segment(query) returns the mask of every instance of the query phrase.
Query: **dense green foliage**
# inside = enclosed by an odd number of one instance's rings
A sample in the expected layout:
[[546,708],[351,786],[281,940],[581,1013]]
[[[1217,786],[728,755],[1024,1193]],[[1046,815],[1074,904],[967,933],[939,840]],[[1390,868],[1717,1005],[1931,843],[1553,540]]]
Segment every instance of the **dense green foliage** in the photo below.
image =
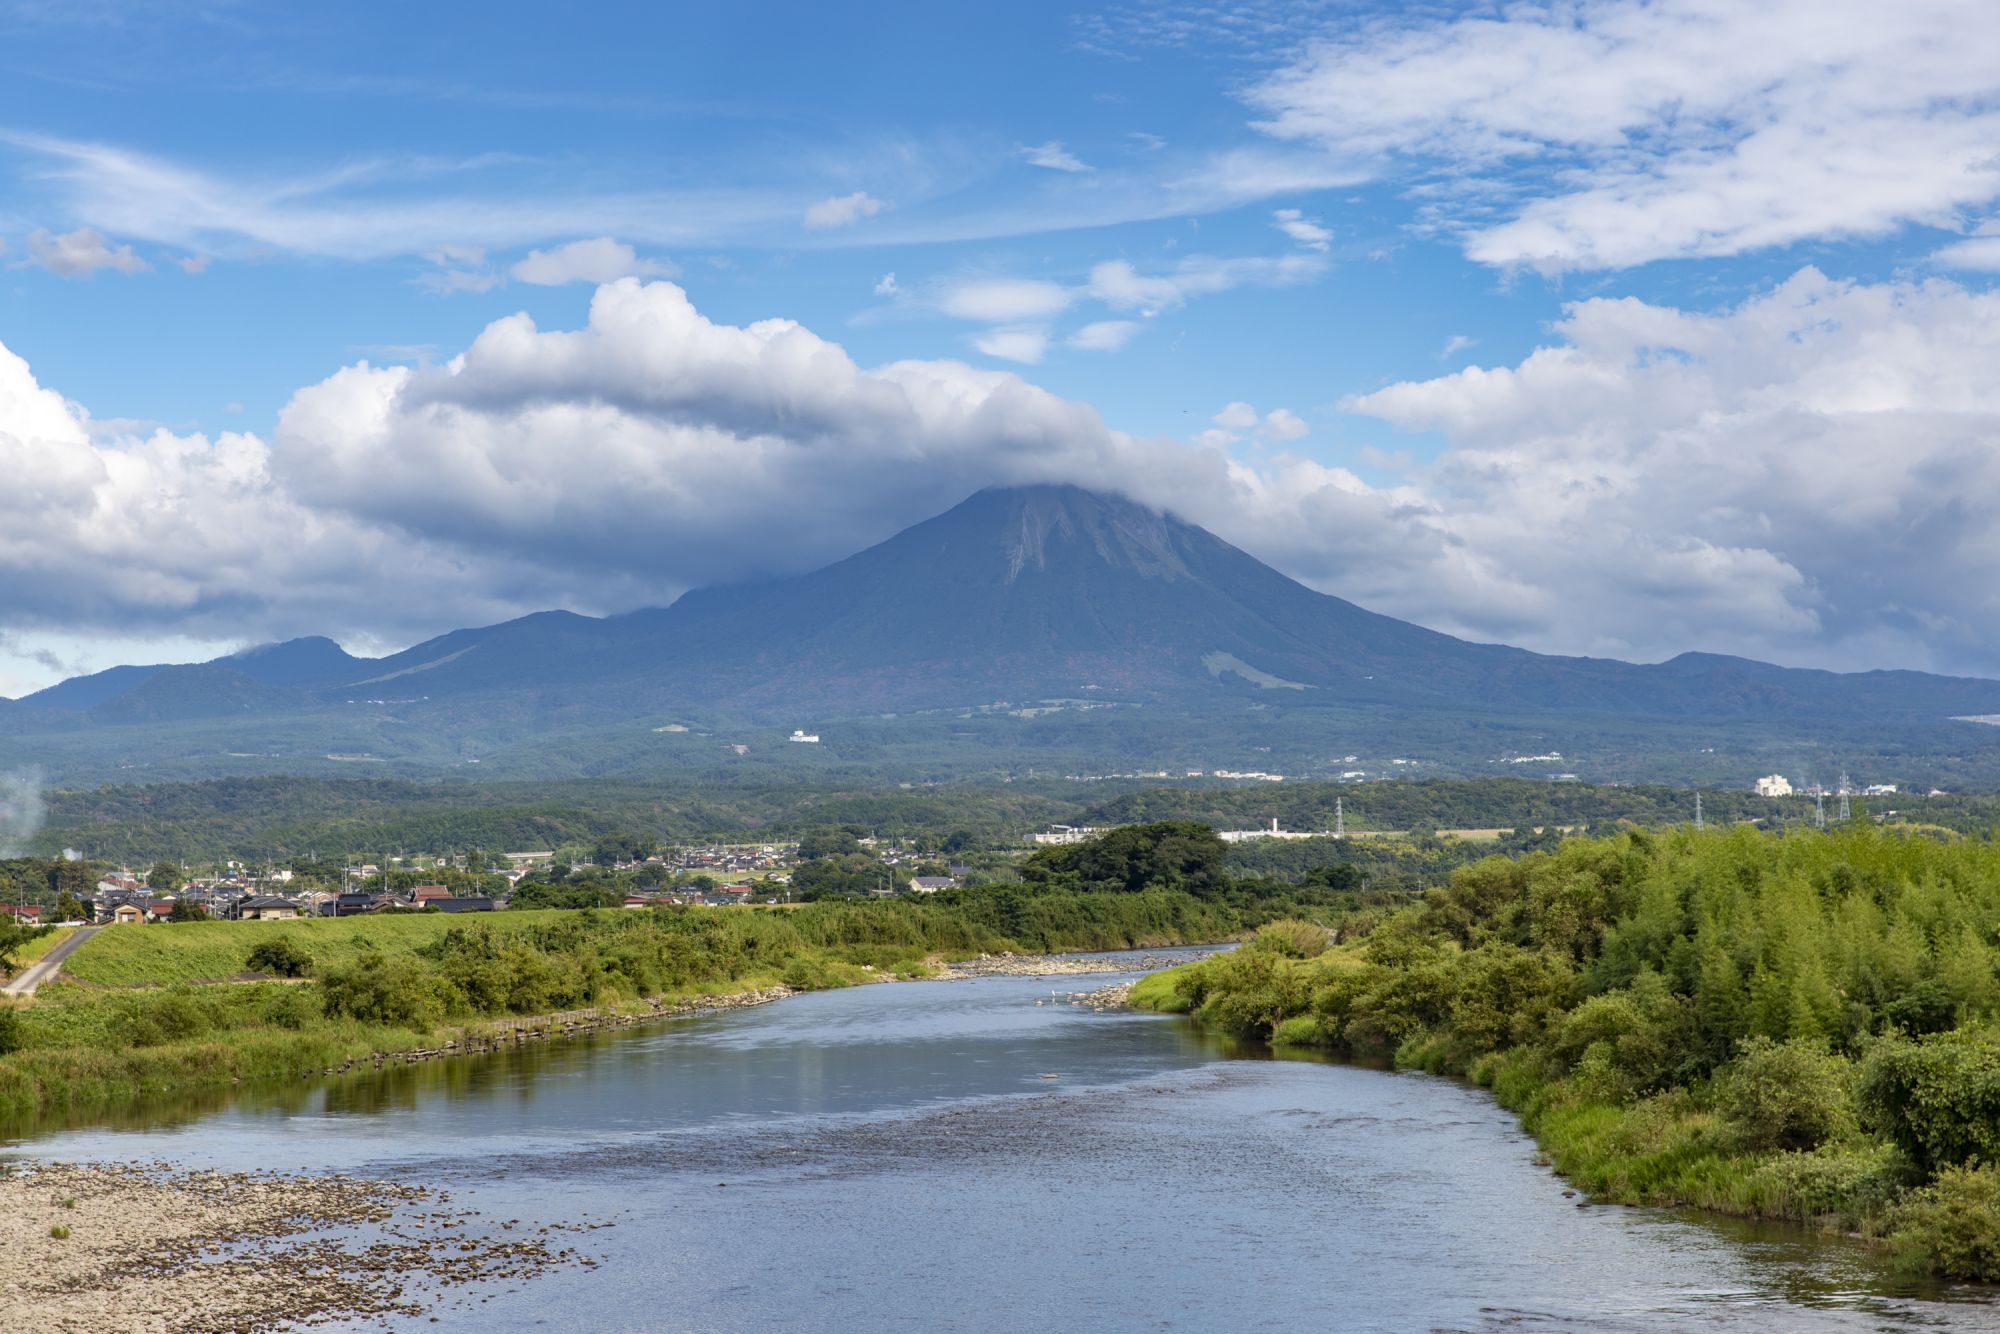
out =
[[[694,908],[520,912],[453,917],[438,914],[117,927],[93,936],[66,965],[69,981],[43,988],[32,1005],[0,1008],[0,1118],[86,1113],[153,1095],[231,1084],[233,1080],[316,1073],[354,1056],[432,1045],[440,1031],[520,1016],[782,985],[808,990],[925,972],[927,959],[1012,950],[1124,948],[1220,939],[1263,920],[1267,910],[1202,900],[1169,889],[1103,896],[1018,890],[958,890],[927,899],[827,901],[788,909]],[[247,974],[296,980],[226,982]]]
[[[150,866],[161,857],[196,863],[226,858],[303,865],[310,852],[323,873],[337,877],[342,857],[381,863],[388,853],[460,854],[482,867],[502,850],[565,849],[575,865],[683,843],[800,839],[813,850],[844,851],[856,830],[955,856],[984,849],[1023,849],[1026,835],[1050,823],[1101,825],[1189,819],[1221,828],[1245,828],[1278,818],[1288,830],[1330,829],[1337,797],[1350,830],[1430,831],[1464,829],[1519,831],[1498,846],[1444,839],[1248,842],[1229,848],[1231,867],[1295,880],[1316,865],[1344,858],[1369,877],[1428,886],[1484,851],[1528,851],[1560,830],[1634,824],[1666,827],[1692,818],[1692,793],[1684,788],[1592,785],[1515,779],[1264,783],[1189,782],[1168,786],[1131,780],[1085,785],[1052,781],[898,787],[816,781],[718,781],[690,776],[667,780],[528,783],[267,777],[55,791],[37,849],[82,848],[99,866],[28,859],[0,863],[0,900],[53,893],[57,876],[86,893],[107,862]],[[1870,798],[1868,815],[1984,834],[2000,825],[2000,796]],[[1709,821],[1763,820],[1768,827],[1811,824],[1811,798],[1762,799],[1741,791],[1709,788],[1703,794]]]
[[[1205,1021],[1241,1033],[1469,1076],[1492,1087],[1550,1147],[1559,1167],[1597,1193],[1894,1232],[1898,1247],[1945,1275],[2000,1280],[1999,1219],[1989,1216],[2000,1138],[2000,853],[1987,843],[1857,827],[1831,835],[1674,831],[1565,841],[1555,851],[1467,866],[1414,908],[1344,920],[1345,944],[1311,959],[1274,937],[1174,974],[1173,996]],[[1942,1246],[1939,1220],[1972,1218],[1984,1232],[1985,1248]]]

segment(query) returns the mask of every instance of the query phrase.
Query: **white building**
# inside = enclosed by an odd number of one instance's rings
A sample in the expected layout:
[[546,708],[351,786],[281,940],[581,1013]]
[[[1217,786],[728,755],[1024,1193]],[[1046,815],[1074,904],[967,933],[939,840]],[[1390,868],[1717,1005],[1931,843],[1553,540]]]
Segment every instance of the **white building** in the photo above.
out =
[[1052,846],[1078,844],[1093,838],[1102,831],[1095,827],[1075,827],[1057,824],[1051,826],[1045,831],[1032,835],[1031,840],[1035,845]]
[[795,729],[788,739],[794,743],[817,744],[821,741],[818,734],[807,734],[801,729]]
[[1757,779],[1754,785],[1754,789],[1757,795],[1767,797],[1781,797],[1793,794],[1793,787],[1783,775],[1771,775]]
[[1218,836],[1222,841],[1230,843],[1263,839],[1301,839],[1333,836],[1327,833],[1287,831],[1280,830],[1278,819],[1273,816],[1268,829],[1218,831]]

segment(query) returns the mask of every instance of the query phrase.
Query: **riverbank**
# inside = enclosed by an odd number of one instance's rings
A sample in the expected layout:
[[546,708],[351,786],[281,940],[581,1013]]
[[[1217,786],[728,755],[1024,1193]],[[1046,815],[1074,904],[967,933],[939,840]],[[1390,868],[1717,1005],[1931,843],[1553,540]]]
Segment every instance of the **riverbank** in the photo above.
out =
[[[1110,958],[1099,955],[1084,957],[1065,954],[982,954],[972,959],[931,961],[933,980],[955,981],[988,976],[1063,976],[1121,972],[1139,972],[1150,973],[1195,961],[1183,955],[1171,956],[1150,952]],[[1199,946],[1181,947],[1220,950],[1224,945],[1210,943]]]
[[230,1334],[339,1319],[423,1315],[451,1290],[466,1284],[525,1280],[565,1264],[591,1264],[548,1226],[531,1231],[450,1207],[450,1196],[429,1187],[347,1177],[178,1171],[162,1165],[9,1164],[0,1171],[0,1326],[54,1334],[195,1334]]
[[1241,950],[1147,980],[1134,994],[1141,1007],[1184,1012],[1228,1035],[1469,1079],[1515,1113],[1558,1172],[1597,1202],[1691,1207],[1729,1216],[1794,1223],[1883,1246],[1913,1273],[2000,1284],[2000,978],[1991,925],[2000,919],[2000,851],[1989,844],[1943,844],[1860,828],[1773,838],[1749,830],[1567,841],[1555,854],[1478,864],[1415,907],[1342,923],[1342,937],[1305,921],[1269,925]]

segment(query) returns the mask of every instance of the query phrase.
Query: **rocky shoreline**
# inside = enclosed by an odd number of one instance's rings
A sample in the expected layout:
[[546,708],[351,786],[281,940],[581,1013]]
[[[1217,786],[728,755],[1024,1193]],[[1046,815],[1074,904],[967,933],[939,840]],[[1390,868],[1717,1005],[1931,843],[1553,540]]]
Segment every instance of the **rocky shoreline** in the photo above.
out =
[[1085,957],[1058,954],[1026,955],[1005,954],[981,955],[974,959],[940,964],[932,980],[954,981],[989,976],[1063,976],[1120,972],[1152,972],[1185,963],[1198,956],[1148,954],[1121,958]]
[[568,1228],[493,1221],[450,1207],[450,1196],[429,1187],[347,1177],[175,1170],[169,1164],[0,1164],[0,1322],[13,1329],[58,1334],[244,1334],[336,1319],[422,1316],[463,1285],[529,1279],[560,1265],[596,1263],[560,1241]]

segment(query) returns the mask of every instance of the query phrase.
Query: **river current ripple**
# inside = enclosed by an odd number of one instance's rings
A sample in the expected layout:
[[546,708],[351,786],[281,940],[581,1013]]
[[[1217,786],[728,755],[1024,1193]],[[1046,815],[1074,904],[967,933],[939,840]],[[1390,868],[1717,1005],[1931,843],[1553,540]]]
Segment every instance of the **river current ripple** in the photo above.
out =
[[1183,1021],[1070,1005],[1067,993],[1118,979],[1080,976],[899,984],[807,995],[764,1007],[242,1097],[220,1107],[163,1108],[138,1126],[54,1132],[16,1150],[53,1159],[165,1159],[190,1166],[362,1172],[436,1183],[488,1218],[603,1223],[576,1244],[599,1263],[560,1271],[515,1289],[457,1290],[404,1329],[734,1331],[965,1330],[1995,1330],[2000,1308],[1984,1290],[1901,1285],[1865,1249],[1784,1229],[1717,1223],[1655,1210],[1576,1205],[1511,1118],[1480,1091],[1426,1075],[1257,1058],[1204,1038]]

